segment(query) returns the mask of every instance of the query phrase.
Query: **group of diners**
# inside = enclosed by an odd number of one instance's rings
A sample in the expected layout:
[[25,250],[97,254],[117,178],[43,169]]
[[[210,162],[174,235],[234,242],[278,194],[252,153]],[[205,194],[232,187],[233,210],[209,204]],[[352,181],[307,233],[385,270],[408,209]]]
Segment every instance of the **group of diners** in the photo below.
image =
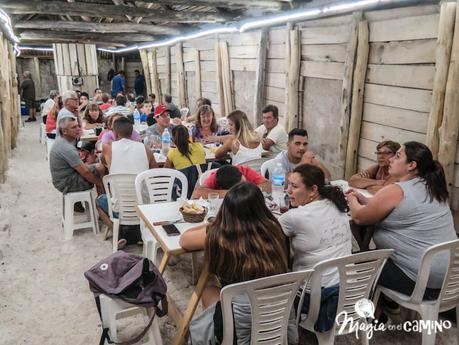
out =
[[[215,321],[220,317],[219,290],[226,285],[286,272],[309,269],[323,260],[352,254],[352,225],[362,226],[359,231],[375,232],[373,238],[376,249],[395,249],[383,269],[377,283],[409,295],[413,291],[422,255],[428,247],[457,238],[448,204],[448,193],[443,169],[426,145],[418,142],[407,142],[402,145],[387,140],[376,146],[377,163],[352,177],[349,181],[351,187],[368,189],[373,195],[370,199],[353,189],[344,194],[341,188],[328,184],[332,177],[326,167],[308,147],[308,134],[305,129],[295,128],[287,134],[280,124],[277,107],[269,105],[263,109],[263,125],[254,130],[245,113],[237,110],[226,116],[227,126],[219,125],[209,100],[201,100],[196,113],[190,119],[195,122],[190,131],[186,128],[187,119],[179,119],[183,124],[172,125],[169,107],[161,103],[154,108],[154,123],[146,131],[160,136],[166,128],[171,130],[174,147],[170,149],[164,166],[182,171],[193,166],[206,163],[204,145],[211,142],[221,143],[216,152],[216,160],[232,158],[232,164],[225,164],[210,174],[202,185],[197,184],[192,196],[196,198],[217,191],[224,199],[215,219],[210,224],[188,230],[180,238],[180,245],[187,250],[204,250],[211,272],[217,279],[205,289],[202,300],[205,310],[201,317],[209,319],[209,325],[214,325],[217,337],[222,333]],[[110,115],[106,130],[102,134],[103,148],[98,163],[86,164],[81,160],[75,145],[80,133],[79,120],[65,105],[77,106],[77,101],[70,94],[63,94],[65,112],[57,114],[59,135],[51,151],[50,164],[54,187],[64,193],[88,189],[96,185],[101,195],[98,199],[98,212],[110,228],[101,177],[105,174],[128,173],[137,174],[145,170],[159,168],[150,147],[139,141],[130,120],[120,112]],[[285,168],[287,183],[286,193],[290,201],[290,209],[277,219],[267,207],[261,189],[269,190],[269,181],[257,172],[245,166],[244,162],[261,157],[264,149]],[[333,326],[339,290],[339,274],[335,270],[323,277],[322,301],[317,329],[324,332]],[[433,262],[425,299],[435,299],[438,295],[446,268],[447,258],[441,257]],[[383,298],[381,310],[392,303]],[[303,311],[308,311],[309,299],[305,298]],[[289,265],[289,253],[293,254],[291,267]]]

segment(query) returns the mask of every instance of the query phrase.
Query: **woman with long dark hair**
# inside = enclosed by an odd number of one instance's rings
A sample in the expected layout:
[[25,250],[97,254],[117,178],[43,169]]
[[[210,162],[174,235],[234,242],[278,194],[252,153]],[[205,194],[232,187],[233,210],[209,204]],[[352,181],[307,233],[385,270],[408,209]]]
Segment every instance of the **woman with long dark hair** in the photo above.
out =
[[192,135],[193,141],[218,141],[218,137],[223,131],[217,123],[216,116],[212,108],[208,105],[203,105],[198,108],[197,112],[195,124],[192,128]]
[[[352,236],[347,213],[348,207],[344,194],[340,188],[325,183],[325,176],[322,170],[314,165],[304,164],[296,167],[288,178],[288,186],[287,191],[292,206],[297,207],[291,209],[280,217],[279,221],[286,236],[290,237],[293,254],[293,271],[310,269],[316,264],[324,260],[350,255],[352,248]],[[330,330],[334,323],[339,292],[338,288],[339,278],[337,270],[326,273],[322,278],[322,301],[319,313],[319,321],[316,326],[320,332]],[[309,307],[309,295],[306,294],[302,310],[307,314]]]
[[[390,160],[389,174],[401,181],[389,185],[378,191],[373,198],[366,198],[359,193],[352,191],[348,194],[348,201],[352,218],[357,224],[375,224],[374,241],[378,249],[395,249],[383,270],[377,283],[411,296],[417,277],[421,258],[425,250],[433,245],[452,240],[457,238],[450,209],[448,203],[448,193],[446,181],[443,169],[439,162],[433,159],[430,149],[422,143],[411,141],[404,144]],[[426,292],[424,299],[436,299],[442,284],[448,258],[444,255],[439,255],[433,261]]]
[[188,129],[182,125],[178,125],[172,129],[172,140],[176,147],[169,150],[164,167],[167,168],[174,168],[178,170],[184,169],[193,165],[206,163],[204,148],[201,143],[190,143]]
[[[287,260],[288,254],[286,242],[279,223],[266,206],[263,195],[259,188],[251,183],[243,182],[236,185],[228,191],[214,221],[208,225],[195,228],[184,233],[180,240],[181,246],[188,250],[196,250],[204,248],[206,260],[209,264],[209,272],[215,276],[219,282],[218,286],[205,288],[202,298],[203,307],[209,310],[199,317],[201,320],[210,313],[208,320],[211,323],[222,316],[218,314],[219,306],[214,305],[219,301],[221,287],[228,285],[287,272]],[[246,326],[246,335],[250,343],[250,324],[245,323],[247,315],[236,320],[236,325]],[[238,343],[245,342],[239,335],[241,330],[237,329],[238,337]],[[215,324],[217,337],[220,331]],[[204,333],[202,328],[199,333]]]

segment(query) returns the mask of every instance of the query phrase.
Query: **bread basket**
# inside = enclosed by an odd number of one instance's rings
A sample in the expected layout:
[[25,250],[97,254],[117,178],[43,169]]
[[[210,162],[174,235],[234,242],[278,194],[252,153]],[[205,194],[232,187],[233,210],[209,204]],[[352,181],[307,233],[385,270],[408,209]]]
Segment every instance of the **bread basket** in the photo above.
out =
[[183,211],[183,207],[180,207],[179,211],[183,216],[184,221],[190,223],[199,223],[204,221],[208,209],[205,207],[203,207],[204,211],[201,213],[196,214],[192,213],[187,213]]

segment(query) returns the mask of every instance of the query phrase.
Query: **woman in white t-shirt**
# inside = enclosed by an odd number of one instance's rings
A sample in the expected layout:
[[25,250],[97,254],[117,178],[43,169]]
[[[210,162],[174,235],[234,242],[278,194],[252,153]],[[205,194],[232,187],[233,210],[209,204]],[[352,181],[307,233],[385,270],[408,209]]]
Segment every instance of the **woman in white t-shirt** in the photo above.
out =
[[[342,190],[338,187],[325,184],[325,176],[321,169],[313,165],[305,164],[296,167],[289,176],[287,192],[292,206],[296,207],[281,216],[279,220],[285,234],[290,238],[293,251],[293,271],[310,269],[316,264],[325,260],[350,255],[352,247],[351,232],[347,214],[348,206]],[[332,270],[322,275],[322,293],[321,306],[316,327],[317,331],[327,331],[332,328],[335,317],[339,291],[339,276],[337,270]],[[303,314],[308,312],[309,306],[309,294],[306,293],[302,310]]]

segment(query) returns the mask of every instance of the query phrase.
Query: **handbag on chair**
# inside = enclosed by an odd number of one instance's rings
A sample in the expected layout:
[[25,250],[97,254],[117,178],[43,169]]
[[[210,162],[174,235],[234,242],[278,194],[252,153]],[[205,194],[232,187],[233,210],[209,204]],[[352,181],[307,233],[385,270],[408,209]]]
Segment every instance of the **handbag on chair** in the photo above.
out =
[[[94,294],[99,315],[101,315],[99,295],[103,294],[116,299],[120,299],[128,303],[139,307],[150,308],[154,308],[155,310],[147,326],[139,335],[128,341],[121,343],[116,343],[122,345],[128,345],[136,343],[145,335],[152,323],[155,315],[161,317],[167,314],[167,286],[162,276],[154,264],[146,258],[121,251],[118,251],[99,262],[83,274],[89,282],[89,288]],[[108,332],[108,328],[104,328],[101,338],[100,344],[104,343],[106,338],[110,344],[111,343]]]

